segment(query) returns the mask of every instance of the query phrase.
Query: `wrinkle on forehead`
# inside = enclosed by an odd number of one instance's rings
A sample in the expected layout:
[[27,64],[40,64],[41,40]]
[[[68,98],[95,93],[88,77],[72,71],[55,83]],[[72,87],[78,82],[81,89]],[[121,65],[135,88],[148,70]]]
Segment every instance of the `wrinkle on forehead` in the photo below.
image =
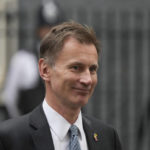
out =
[[65,43],[62,50],[60,52],[58,56],[59,59],[55,60],[58,61],[62,60],[66,61],[64,60],[75,61],[83,61],[87,62],[86,61],[96,64],[98,63],[98,56],[95,46],[92,44],[84,44],[83,42],[83,44],[79,42],[75,39],[73,38],[69,38]]

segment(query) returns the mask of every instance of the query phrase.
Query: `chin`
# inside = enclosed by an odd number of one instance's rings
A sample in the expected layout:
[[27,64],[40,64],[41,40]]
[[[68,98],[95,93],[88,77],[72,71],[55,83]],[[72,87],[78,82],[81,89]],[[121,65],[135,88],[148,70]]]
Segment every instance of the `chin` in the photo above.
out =
[[88,98],[81,98],[77,100],[78,103],[81,107],[85,106],[88,102]]
[[[72,103],[74,106],[77,106],[77,107],[82,107],[88,103],[88,100],[89,100],[89,95],[74,95],[72,98],[70,98],[70,102],[72,102]],[[72,99],[72,100],[71,99]]]

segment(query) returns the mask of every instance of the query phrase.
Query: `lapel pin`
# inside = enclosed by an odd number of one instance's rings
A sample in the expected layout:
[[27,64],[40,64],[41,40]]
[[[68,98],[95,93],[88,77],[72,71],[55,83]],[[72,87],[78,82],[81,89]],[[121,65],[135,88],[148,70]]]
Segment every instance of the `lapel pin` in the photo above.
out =
[[93,136],[95,141],[97,142],[99,139],[98,138],[98,134],[96,133],[95,132]]

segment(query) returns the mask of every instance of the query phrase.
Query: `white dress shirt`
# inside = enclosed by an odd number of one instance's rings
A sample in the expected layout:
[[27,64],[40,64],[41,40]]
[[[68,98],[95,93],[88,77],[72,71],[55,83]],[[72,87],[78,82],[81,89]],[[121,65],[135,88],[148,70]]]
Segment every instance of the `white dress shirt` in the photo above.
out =
[[[54,145],[54,149],[57,150],[69,150],[69,137],[68,132],[71,125],[68,121],[64,118],[51,107],[47,104],[46,100],[44,100],[43,105],[43,109],[47,119],[50,129],[51,132]],[[79,131],[79,141],[81,149],[82,150],[88,150],[88,148],[85,133],[83,129],[82,116],[80,111],[78,118],[74,124],[75,125],[78,127]]]

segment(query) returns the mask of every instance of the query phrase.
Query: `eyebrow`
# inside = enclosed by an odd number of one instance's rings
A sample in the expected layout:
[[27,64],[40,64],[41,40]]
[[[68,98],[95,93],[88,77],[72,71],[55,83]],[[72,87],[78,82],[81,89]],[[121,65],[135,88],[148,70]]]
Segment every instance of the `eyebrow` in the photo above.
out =
[[99,67],[99,65],[97,64],[92,64],[94,65],[90,65],[98,69]]
[[[76,65],[83,66],[84,64],[80,62],[73,62],[70,64],[68,65]],[[99,65],[97,64],[93,64],[89,66],[91,66],[96,67],[98,70]]]

